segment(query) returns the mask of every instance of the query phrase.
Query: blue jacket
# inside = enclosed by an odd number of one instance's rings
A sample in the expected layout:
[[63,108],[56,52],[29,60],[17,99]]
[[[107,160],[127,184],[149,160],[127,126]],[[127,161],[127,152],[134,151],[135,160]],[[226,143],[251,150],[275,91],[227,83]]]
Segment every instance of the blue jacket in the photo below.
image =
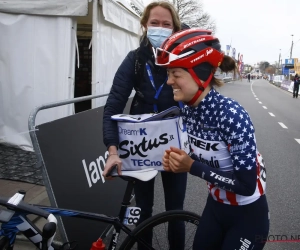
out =
[[[110,92],[104,109],[103,120],[103,133],[104,143],[107,148],[112,145],[118,146],[119,142],[118,135],[117,122],[111,120],[111,115],[122,114],[133,88],[137,91],[133,99],[130,110],[130,114],[154,113],[154,101],[157,105],[158,113],[172,106],[178,106],[178,103],[174,101],[172,88],[166,84],[167,76],[166,69],[155,65],[154,60],[154,56],[149,46],[146,42],[142,42],[138,50],[130,51],[121,64],[116,72]],[[156,89],[158,90],[161,85],[164,84],[162,89],[158,97],[157,102],[154,98],[156,92],[150,81],[145,65],[146,63],[150,66]],[[135,74],[136,66],[136,59],[138,58],[140,74]]]

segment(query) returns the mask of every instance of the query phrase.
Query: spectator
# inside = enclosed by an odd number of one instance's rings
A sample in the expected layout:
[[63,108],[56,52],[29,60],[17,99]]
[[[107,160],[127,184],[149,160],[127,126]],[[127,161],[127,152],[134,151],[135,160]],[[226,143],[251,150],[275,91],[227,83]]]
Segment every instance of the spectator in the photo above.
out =
[[297,73],[294,78],[294,82],[293,93],[293,98],[298,98],[298,95],[299,87],[300,80]]
[[[103,134],[104,142],[107,147],[109,154],[103,174],[105,177],[114,165],[117,165],[119,174],[121,174],[122,163],[117,150],[119,143],[117,124],[115,121],[111,120],[111,116],[122,113],[133,88],[136,92],[131,105],[130,114],[143,114],[147,113],[160,112],[173,106],[178,106],[178,104],[173,98],[173,91],[171,87],[166,84],[167,78],[167,70],[155,65],[153,54],[152,47],[157,48],[174,32],[179,31],[181,28],[179,17],[173,5],[166,1],[155,1],[145,7],[140,23],[144,31],[140,41],[140,45],[137,50],[129,52],[121,64],[114,77],[113,84],[104,109],[103,124]],[[162,171],[161,174],[165,197],[165,210],[183,209],[187,179],[187,173],[176,174]],[[137,180],[134,187],[136,206],[141,208],[141,215],[139,223],[152,216],[152,210],[154,199],[154,186],[155,178],[147,182]],[[176,222],[168,226],[170,249],[184,249],[184,239],[185,235],[183,222]],[[151,242],[151,232],[148,233],[146,241]],[[182,24],[182,28],[186,29],[190,28],[186,24]]]

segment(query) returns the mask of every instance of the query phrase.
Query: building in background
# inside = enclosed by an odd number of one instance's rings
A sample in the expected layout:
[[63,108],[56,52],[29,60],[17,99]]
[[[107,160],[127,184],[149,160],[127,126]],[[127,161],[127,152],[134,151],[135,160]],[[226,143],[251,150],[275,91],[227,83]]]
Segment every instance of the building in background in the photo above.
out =
[[297,73],[299,76],[300,72],[300,63],[298,59],[299,58],[294,58],[294,65],[295,75]]

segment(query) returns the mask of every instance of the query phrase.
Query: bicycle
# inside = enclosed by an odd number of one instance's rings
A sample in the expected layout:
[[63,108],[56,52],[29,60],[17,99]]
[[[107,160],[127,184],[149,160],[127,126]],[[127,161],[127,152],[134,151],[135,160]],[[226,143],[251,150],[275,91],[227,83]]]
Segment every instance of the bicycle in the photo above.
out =
[[[77,242],[67,242],[59,244],[54,244],[53,240],[56,232],[57,224],[56,216],[67,216],[93,220],[109,224],[108,226],[100,236],[97,242],[101,242],[108,238],[112,229],[114,230],[108,244],[108,250],[113,250],[117,249],[119,238],[121,232],[125,233],[126,237],[119,247],[120,250],[137,249],[137,243],[147,249],[169,249],[167,237],[167,231],[168,225],[166,223],[182,221],[185,222],[185,249],[191,249],[195,233],[200,220],[200,216],[194,213],[182,210],[173,210],[164,212],[157,214],[141,223],[133,229],[129,229],[131,225],[135,225],[138,220],[140,212],[139,208],[129,206],[133,197],[133,191],[134,181],[137,179],[145,181],[152,179],[156,176],[158,170],[150,169],[149,170],[133,171],[123,171],[121,178],[128,181],[119,213],[117,217],[110,216],[102,214],[98,214],[82,211],[35,205],[24,202],[25,193],[21,191],[10,198],[0,197],[0,204],[7,209],[0,209],[0,222],[2,222],[0,233],[0,250],[13,250],[17,233],[21,233],[39,249],[44,250],[50,250],[54,249],[67,250],[75,249],[77,246]],[[44,218],[48,221],[41,230],[26,216],[30,214],[38,215]],[[153,231],[152,244],[150,244],[143,239],[144,234]]]

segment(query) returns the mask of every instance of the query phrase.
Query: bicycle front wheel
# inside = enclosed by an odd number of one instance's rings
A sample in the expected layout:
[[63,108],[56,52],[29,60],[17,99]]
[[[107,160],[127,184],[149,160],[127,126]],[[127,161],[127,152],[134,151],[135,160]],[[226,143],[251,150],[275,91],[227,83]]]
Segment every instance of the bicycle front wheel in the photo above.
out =
[[[171,210],[156,215],[146,220],[136,227],[132,232],[132,236],[127,236],[120,248],[121,250],[138,249],[153,249],[157,250],[162,249],[166,250],[169,249],[173,250],[174,249],[178,250],[191,249],[193,244],[194,238],[197,228],[199,224],[200,216],[194,213],[188,211],[180,210]],[[139,248],[137,243],[140,239],[144,239],[149,236],[149,233],[152,234],[152,242],[147,241],[148,247],[141,247],[141,242]],[[174,228],[179,225],[183,229],[182,233],[177,232],[170,237],[170,229]]]

